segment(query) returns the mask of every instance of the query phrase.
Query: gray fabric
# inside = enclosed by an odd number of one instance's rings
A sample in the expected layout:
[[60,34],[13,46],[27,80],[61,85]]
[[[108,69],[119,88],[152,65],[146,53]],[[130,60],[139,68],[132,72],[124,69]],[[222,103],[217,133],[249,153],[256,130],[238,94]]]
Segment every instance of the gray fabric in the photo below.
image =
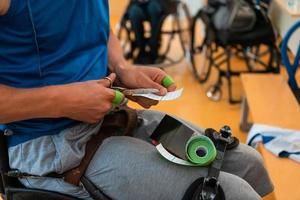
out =
[[[145,141],[149,141],[149,137],[165,114],[152,111],[139,112],[139,118],[142,119],[141,125],[137,128],[134,134],[136,138],[126,137],[113,137],[106,139],[96,153],[85,175],[98,186],[101,190],[114,199],[128,200],[137,199],[158,200],[181,199],[188,186],[200,176],[205,176],[207,172],[207,168],[201,167],[193,168],[176,165],[165,160],[158,154],[154,146]],[[19,169],[24,172],[41,175],[54,171],[60,173],[79,163],[84,154],[85,144],[91,136],[99,130],[100,124],[96,125],[91,125],[81,124],[54,136],[45,136],[25,143],[9,149],[10,165],[13,168]],[[263,165],[262,157],[253,149],[245,145],[239,145],[239,147],[226,153],[224,164],[220,177],[220,181],[226,195],[226,200],[251,199],[259,199],[274,189]],[[22,182],[25,186],[35,188],[41,188],[69,194],[82,198],[89,199],[89,195],[82,186],[77,187],[64,182],[63,180],[50,178],[42,179],[23,179]],[[193,129],[202,130],[193,125],[186,123]]]

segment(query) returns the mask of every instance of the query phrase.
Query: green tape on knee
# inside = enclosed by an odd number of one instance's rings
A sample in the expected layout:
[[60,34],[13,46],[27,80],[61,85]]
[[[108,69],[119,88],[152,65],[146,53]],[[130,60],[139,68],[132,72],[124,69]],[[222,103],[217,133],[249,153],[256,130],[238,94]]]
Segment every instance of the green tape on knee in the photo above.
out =
[[163,79],[161,84],[166,88],[168,88],[170,86],[175,83],[171,76],[168,75],[163,78],[165,79]]
[[122,102],[124,98],[124,94],[117,90],[115,90],[115,96],[112,103],[114,107],[120,105]]
[[217,154],[217,151],[213,142],[207,137],[203,135],[198,135],[190,138],[191,139],[187,142],[186,149],[186,155],[190,162],[191,162],[200,166],[204,166],[208,165],[212,162],[213,162]]

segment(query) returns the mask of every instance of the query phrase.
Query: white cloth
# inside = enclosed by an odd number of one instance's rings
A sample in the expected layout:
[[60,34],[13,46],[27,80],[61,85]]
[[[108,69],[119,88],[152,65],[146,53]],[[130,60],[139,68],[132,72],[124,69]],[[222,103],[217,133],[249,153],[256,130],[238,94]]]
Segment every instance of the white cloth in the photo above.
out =
[[247,140],[247,144],[254,147],[260,142],[264,144],[265,148],[271,152],[275,155],[279,157],[287,157],[295,161],[300,163],[300,130],[293,130],[259,124],[254,124],[249,132]]

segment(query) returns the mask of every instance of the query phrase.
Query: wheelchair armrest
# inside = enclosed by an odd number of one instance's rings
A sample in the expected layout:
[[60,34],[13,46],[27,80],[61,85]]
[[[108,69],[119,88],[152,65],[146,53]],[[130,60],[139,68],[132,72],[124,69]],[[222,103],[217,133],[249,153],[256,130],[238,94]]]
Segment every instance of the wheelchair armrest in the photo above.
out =
[[8,171],[9,169],[9,165],[8,152],[6,140],[6,137],[2,131],[0,131],[0,173],[3,173]]
[[41,190],[18,187],[7,187],[6,189],[5,187],[7,197],[8,199],[17,200],[21,199],[24,200],[38,199],[57,200],[81,200],[77,198],[67,195],[66,195],[51,191]]
[[2,174],[0,177],[1,178],[0,183],[0,194],[4,194],[5,193],[4,186],[2,178]]
[[6,177],[5,179],[4,173],[6,173],[9,169],[8,151],[7,148],[6,139],[4,134],[3,131],[0,130],[0,175],[0,193],[3,194],[5,193]]

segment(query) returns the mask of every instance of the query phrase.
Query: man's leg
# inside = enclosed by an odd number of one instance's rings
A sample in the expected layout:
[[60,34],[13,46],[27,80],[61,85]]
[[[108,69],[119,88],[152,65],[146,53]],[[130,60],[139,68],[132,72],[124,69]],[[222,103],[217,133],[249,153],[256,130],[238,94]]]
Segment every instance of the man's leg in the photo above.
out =
[[131,23],[131,26],[133,31],[135,35],[136,44],[139,49],[139,56],[142,56],[142,54],[145,54],[145,48],[146,42],[145,44],[144,29],[143,23],[146,19],[146,16],[143,10],[143,8],[144,6],[134,3],[131,4],[133,5],[129,6],[128,13],[128,17]]
[[[139,139],[124,137],[115,137],[106,140],[98,150],[85,175],[92,180],[102,191],[114,198],[128,199],[132,199],[137,196],[143,199],[181,199],[188,186],[196,179],[207,174],[207,168],[203,167],[186,167],[177,165],[163,159],[157,152],[154,146]],[[258,193],[262,196],[272,191],[272,186],[260,158],[255,151],[241,144],[237,149],[226,153],[226,157],[224,161],[224,172],[221,172],[220,179],[221,184],[225,192],[227,199],[260,199]],[[140,138],[147,139],[147,135],[151,134],[164,115],[157,112],[145,111],[140,115],[144,119],[141,126],[137,130],[135,134]],[[195,127],[189,124],[191,127]]]
[[[95,155],[85,175],[105,193],[113,199],[120,200],[144,199],[151,200],[180,200],[191,183],[198,178],[207,175],[207,168],[203,167],[189,167],[177,165],[167,161],[158,154],[154,146],[146,142],[139,139],[128,137],[112,137],[105,140]],[[261,198],[258,195],[247,182],[237,176],[222,171],[219,178],[225,192],[226,200],[235,200],[239,199],[248,200],[257,200]]]
[[[273,186],[270,179],[268,174],[264,166],[263,160],[260,154],[253,148],[243,144],[240,144],[237,148],[230,150],[226,152],[223,164],[222,171],[237,175],[248,182],[256,191],[261,197],[273,191]],[[136,130],[135,136],[142,139],[147,140],[157,126],[165,114],[160,112],[152,111],[144,111],[140,112],[141,119],[143,117],[143,122],[141,126]],[[204,132],[204,129],[198,127],[184,120],[177,118],[179,120],[184,123],[191,128],[199,132]]]
[[151,51],[150,52],[152,60],[157,58],[160,42],[160,31],[163,19],[164,14],[162,8],[162,7],[159,2],[160,1],[156,1],[152,0],[153,1],[149,1],[147,8],[147,12],[148,16],[151,26],[151,37],[149,42],[150,48]]
[[[149,137],[165,114],[151,111],[145,111],[138,114],[143,119],[140,127],[135,131],[135,136],[142,139],[123,137],[113,137],[104,141],[94,157],[85,175],[90,179],[104,192],[114,198],[123,200],[136,198],[149,200],[154,199],[181,199],[184,193],[191,183],[198,178],[207,174],[207,168],[201,167],[197,167],[193,168],[176,165],[164,159],[159,155],[154,146],[142,140],[149,140]],[[272,186],[262,165],[261,160],[257,153],[248,147],[241,145],[236,150],[228,151],[225,158],[224,165],[224,172],[221,172],[220,179],[221,184],[226,194],[227,200],[234,199],[259,199],[258,192],[261,196],[272,191]],[[92,134],[98,130],[98,126],[88,126],[80,125],[58,135],[57,139],[48,141],[49,137],[43,137],[38,139],[44,141],[48,146],[54,142],[57,147],[71,145],[74,152],[84,153],[79,148],[82,144],[84,136]],[[60,179],[44,178],[46,179],[29,179],[22,181],[27,187],[48,189],[77,196],[81,198],[88,198],[87,192],[81,187],[72,186]],[[77,153],[70,158],[70,151],[65,151],[68,147],[62,149],[53,147],[55,151],[50,159],[55,169],[60,166],[66,166],[76,157]],[[23,145],[22,151],[27,152],[23,155],[29,154],[34,155],[38,158],[45,158],[39,154],[28,153],[30,149],[37,149],[35,145],[42,143],[38,141],[26,145],[32,147],[24,151],[25,146]],[[81,144],[76,145],[71,141],[77,141]],[[37,161],[31,164],[39,166]],[[190,126],[196,129],[193,125],[187,124]],[[46,160],[43,160],[43,168]],[[78,138],[75,140],[71,139],[74,137]],[[245,178],[245,181],[239,177]]]

